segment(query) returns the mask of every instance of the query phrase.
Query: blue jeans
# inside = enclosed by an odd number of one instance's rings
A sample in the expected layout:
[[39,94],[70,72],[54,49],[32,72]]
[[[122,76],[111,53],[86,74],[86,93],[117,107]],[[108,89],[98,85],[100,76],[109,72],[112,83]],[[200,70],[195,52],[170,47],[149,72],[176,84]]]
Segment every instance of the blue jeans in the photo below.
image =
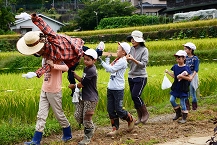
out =
[[192,96],[192,103],[196,103],[197,102],[196,91],[193,87],[194,86],[190,85],[190,89],[189,94],[190,92],[189,96]]
[[124,90],[113,90],[107,89],[107,110],[109,114],[110,119],[119,118],[123,119],[123,118],[127,116],[128,112],[123,109],[123,102]]
[[[181,97],[180,100],[181,109],[184,111],[187,111],[185,100],[189,97]],[[170,102],[174,109],[175,108],[179,105],[176,103],[176,98],[178,97],[174,97],[172,94],[170,97]]]
[[139,77],[135,78],[128,78],[128,81],[130,89],[132,99],[134,103],[134,107],[137,109],[144,105],[144,103],[141,97],[141,95],[145,86],[147,82],[147,78],[144,78]]

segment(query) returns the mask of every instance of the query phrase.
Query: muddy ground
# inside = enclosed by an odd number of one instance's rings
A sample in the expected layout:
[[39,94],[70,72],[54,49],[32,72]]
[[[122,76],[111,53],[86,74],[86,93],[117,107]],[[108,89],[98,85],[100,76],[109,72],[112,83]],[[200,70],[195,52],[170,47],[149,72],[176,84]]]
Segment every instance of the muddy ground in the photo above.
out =
[[[176,139],[178,140],[187,137],[196,136],[213,136],[214,131],[213,130],[216,126],[211,119],[212,118],[217,115],[217,113],[212,111],[206,110],[197,112],[195,111],[190,111],[187,123],[184,124],[180,124],[176,121],[171,120],[175,114],[168,114],[150,117],[147,123],[143,125],[142,124],[135,126],[134,130],[130,133],[126,133],[127,123],[120,120],[120,134],[114,137],[107,137],[105,134],[111,130],[111,126],[100,127],[98,126],[92,139],[90,145],[122,145],[126,144],[141,145],[148,145],[167,142]],[[83,130],[79,130],[77,131],[73,131],[73,139],[66,143],[62,143],[61,140],[62,134],[58,135],[53,135],[47,138],[42,138],[42,145],[47,144],[52,145],[56,144],[61,145],[61,144],[76,145],[82,138],[83,134]],[[200,120],[200,115],[208,119]]]

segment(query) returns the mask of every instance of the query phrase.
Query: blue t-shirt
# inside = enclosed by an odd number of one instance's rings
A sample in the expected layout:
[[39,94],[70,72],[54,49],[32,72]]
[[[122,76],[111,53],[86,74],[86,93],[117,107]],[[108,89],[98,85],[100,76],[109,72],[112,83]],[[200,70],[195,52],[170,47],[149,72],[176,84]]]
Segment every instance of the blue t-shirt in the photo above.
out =
[[179,97],[177,98],[183,97],[187,97],[188,95],[188,90],[190,82],[186,80],[182,79],[181,81],[178,81],[177,76],[183,72],[183,71],[187,71],[188,74],[192,74],[191,73],[190,67],[186,65],[184,66],[178,66],[178,64],[175,64],[171,69],[174,73],[174,80],[173,85],[172,85],[170,94],[174,96],[175,97]]
[[186,58],[186,65],[190,67],[191,73],[195,72],[194,71],[198,72],[199,70],[199,60],[197,56],[189,57],[188,55]]

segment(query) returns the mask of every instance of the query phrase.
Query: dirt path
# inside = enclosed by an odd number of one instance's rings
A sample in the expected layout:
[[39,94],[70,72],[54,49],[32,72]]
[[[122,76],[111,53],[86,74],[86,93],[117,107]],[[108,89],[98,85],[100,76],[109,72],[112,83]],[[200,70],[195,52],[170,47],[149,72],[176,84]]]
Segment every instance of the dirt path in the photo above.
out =
[[[205,145],[207,140],[210,139],[213,134],[213,130],[215,126],[213,123],[208,120],[202,121],[195,121],[195,116],[189,113],[188,122],[184,124],[180,124],[176,121],[171,121],[175,114],[168,114],[150,118],[145,125],[141,125],[135,126],[134,130],[130,133],[126,132],[127,123],[120,120],[120,135],[113,137],[106,137],[106,133],[111,130],[111,126],[105,127],[98,127],[90,144],[91,145],[123,145],[127,144],[138,145],[147,145],[151,144],[164,145]],[[43,138],[41,144],[57,145],[61,145],[65,143],[60,142],[62,134],[58,135],[54,135],[47,138]],[[73,131],[73,138],[70,142],[64,144],[75,145],[82,139],[83,134],[83,130],[79,130],[77,131]]]

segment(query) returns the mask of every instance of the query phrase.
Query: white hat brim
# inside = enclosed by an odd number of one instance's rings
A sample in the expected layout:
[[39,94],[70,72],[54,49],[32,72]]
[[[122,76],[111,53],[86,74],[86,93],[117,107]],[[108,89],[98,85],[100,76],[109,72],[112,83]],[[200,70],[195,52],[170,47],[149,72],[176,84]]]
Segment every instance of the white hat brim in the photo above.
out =
[[31,55],[35,53],[39,52],[44,45],[44,43],[42,42],[40,42],[36,45],[32,47],[27,46],[24,40],[24,37],[23,37],[19,39],[17,43],[17,48],[19,52],[25,55]]
[[144,42],[146,41],[142,38],[140,38],[132,36],[135,41],[138,42]]

